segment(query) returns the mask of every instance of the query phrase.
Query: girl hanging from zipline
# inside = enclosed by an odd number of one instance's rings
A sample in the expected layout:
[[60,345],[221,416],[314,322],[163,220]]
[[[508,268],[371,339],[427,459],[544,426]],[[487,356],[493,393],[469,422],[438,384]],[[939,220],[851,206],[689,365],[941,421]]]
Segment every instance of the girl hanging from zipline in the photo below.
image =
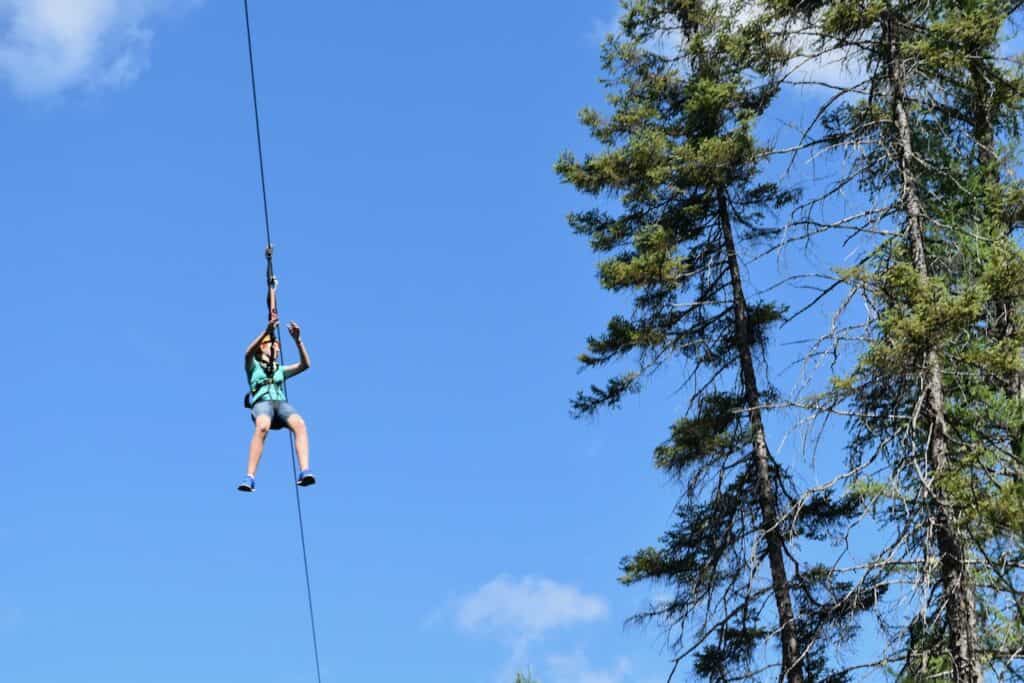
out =
[[250,443],[247,474],[238,486],[239,491],[252,492],[255,487],[255,475],[263,450],[268,431],[272,429],[288,428],[294,436],[296,454],[300,470],[296,484],[300,486],[307,486],[315,483],[315,478],[309,469],[308,434],[304,420],[287,401],[284,381],[310,368],[310,359],[302,340],[300,327],[294,322],[289,323],[288,330],[294,341],[299,353],[299,362],[284,366],[280,364],[280,343],[275,334],[278,324],[275,290],[276,281],[271,278],[268,294],[268,305],[270,317],[265,329],[250,343],[245,353],[245,367],[250,389],[246,405],[251,408],[255,429]]

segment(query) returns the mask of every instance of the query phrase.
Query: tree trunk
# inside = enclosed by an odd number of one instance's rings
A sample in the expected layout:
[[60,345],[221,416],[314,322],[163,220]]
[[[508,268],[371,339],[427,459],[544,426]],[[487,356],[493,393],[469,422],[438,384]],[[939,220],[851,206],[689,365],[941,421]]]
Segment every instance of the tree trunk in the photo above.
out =
[[755,373],[752,347],[754,342],[731,225],[726,194],[722,187],[717,192],[719,220],[726,247],[733,298],[733,315],[740,362],[740,372],[745,402],[753,434],[753,455],[756,464],[758,501],[761,511],[761,529],[765,539],[774,595],[779,619],[783,677],[790,683],[803,683],[801,660],[802,652],[798,640],[783,551],[784,539],[779,528],[778,503],[771,477],[771,458],[767,445],[760,407],[760,396]]
[[[940,557],[940,577],[943,593],[953,677],[955,683],[978,683],[982,681],[977,651],[975,624],[974,588],[967,561],[966,545],[955,524],[955,512],[947,502],[941,489],[929,491],[932,519]],[[900,54],[895,17],[890,13],[884,24],[889,49],[887,69],[891,87],[893,123],[896,133],[895,155],[901,180],[901,202],[906,215],[905,236],[911,251],[914,266],[923,284],[929,278],[924,239],[925,221],[913,164],[914,154],[910,125],[905,105],[905,80],[904,65]],[[928,428],[927,461],[933,487],[949,468],[949,436],[945,412],[941,362],[936,349],[929,349],[923,359],[923,406]]]

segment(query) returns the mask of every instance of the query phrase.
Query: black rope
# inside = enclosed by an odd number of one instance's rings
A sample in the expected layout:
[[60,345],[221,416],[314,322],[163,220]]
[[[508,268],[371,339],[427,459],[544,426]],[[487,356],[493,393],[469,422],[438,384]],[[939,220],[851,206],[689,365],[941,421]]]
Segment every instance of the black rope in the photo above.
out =
[[[275,285],[272,262],[272,246],[264,161],[257,93],[250,17],[248,0],[243,0],[244,7],[254,116],[255,122],[266,239],[267,279],[268,288]],[[311,629],[317,683],[321,683],[321,676],[318,643],[311,586],[308,556],[299,488],[296,484],[295,496],[306,587],[307,602]],[[289,430],[291,450],[292,481],[297,482],[298,476],[294,434]],[[268,291],[268,314],[277,313],[270,307],[270,295]],[[282,387],[287,401],[287,389],[286,382],[282,382]],[[275,337],[280,339],[279,322],[275,330]],[[280,361],[284,361],[282,349]]]
[[262,141],[256,84],[253,49],[248,0],[243,0],[245,15],[247,39],[253,106],[255,120],[260,176],[265,225],[267,248],[271,249],[270,223],[264,165],[264,161]]
[[317,636],[317,631],[315,623],[308,557],[307,553],[301,502],[297,482],[298,476],[294,445],[294,436],[291,435],[292,456],[291,460],[293,473],[292,480],[295,484],[295,494],[304,567],[304,571],[306,584],[307,600],[311,629],[314,656],[317,679],[317,683],[321,681]]

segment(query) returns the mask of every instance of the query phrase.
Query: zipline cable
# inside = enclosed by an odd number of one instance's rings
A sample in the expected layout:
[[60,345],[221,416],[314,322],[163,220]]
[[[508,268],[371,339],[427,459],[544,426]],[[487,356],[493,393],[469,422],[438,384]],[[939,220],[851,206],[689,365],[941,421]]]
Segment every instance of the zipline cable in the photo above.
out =
[[250,73],[250,77],[256,132],[260,176],[267,247],[269,251],[271,247],[270,221],[265,176],[263,150],[256,84],[255,69],[248,0],[243,0],[245,16]]
[[[258,103],[251,26],[248,0],[243,0],[245,17],[253,108],[255,122],[266,239],[267,276],[268,288],[274,283],[272,260],[272,245],[261,130]],[[295,486],[295,497],[306,587],[307,601],[310,622],[317,683],[321,683],[321,676],[318,643],[310,576],[308,556],[299,487]],[[292,482],[298,480],[294,436],[289,429],[291,449]],[[276,300],[276,296],[272,299],[268,289],[268,314],[272,315],[277,312],[271,302]],[[287,401],[287,386],[284,382],[282,387]],[[275,336],[280,340],[279,323]]]

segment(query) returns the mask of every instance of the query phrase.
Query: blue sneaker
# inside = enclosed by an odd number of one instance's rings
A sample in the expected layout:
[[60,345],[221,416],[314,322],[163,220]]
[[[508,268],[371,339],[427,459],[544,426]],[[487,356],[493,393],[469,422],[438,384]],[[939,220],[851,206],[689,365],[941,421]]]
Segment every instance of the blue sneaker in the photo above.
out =
[[310,470],[307,469],[300,471],[299,476],[297,482],[296,482],[298,486],[309,486],[315,484],[316,480],[314,476]]
[[238,490],[244,492],[253,492],[255,488],[255,481],[253,476],[246,475],[239,485],[237,487]]

